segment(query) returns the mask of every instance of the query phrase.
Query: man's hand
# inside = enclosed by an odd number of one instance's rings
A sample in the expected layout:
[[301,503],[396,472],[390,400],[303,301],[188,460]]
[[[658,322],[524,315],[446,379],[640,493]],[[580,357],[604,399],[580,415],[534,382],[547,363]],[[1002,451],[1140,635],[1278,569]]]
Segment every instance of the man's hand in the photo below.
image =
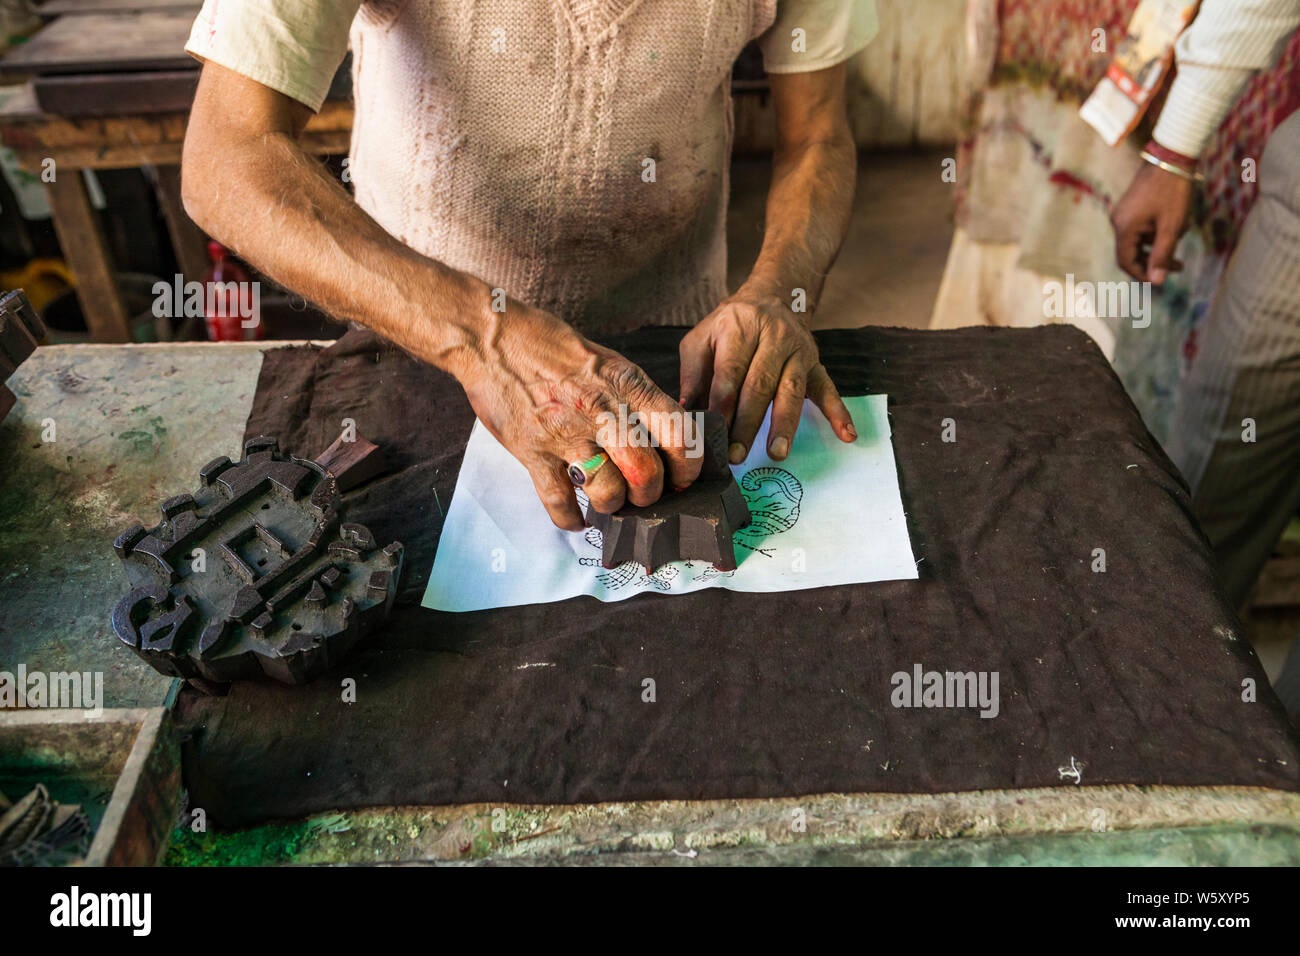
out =
[[[743,462],[770,404],[773,410],[766,451],[773,460],[783,460],[789,453],[806,396],[821,409],[842,441],[853,442],[857,436],[851,417],[820,361],[814,339],[804,320],[811,315],[849,224],[857,166],[856,150],[845,110],[845,66],[841,64],[817,72],[773,74],[770,79],[776,117],[777,137],[762,249],[746,283],[685,336],[680,344],[682,405],[696,408],[707,396],[709,408],[722,413],[731,426],[730,462]],[[800,289],[809,311],[796,315],[787,302]]]
[[[554,524],[565,530],[582,530],[584,523],[567,470],[568,462],[586,460],[603,450],[610,458],[583,487],[593,508],[611,514],[628,501],[640,507],[654,503],[667,485],[680,489],[697,479],[704,459],[693,420],[638,367],[615,352],[591,343],[562,321],[548,313],[511,301],[505,313],[494,314],[493,327],[470,352],[473,358],[457,361],[455,370],[480,421],[528,469],[537,492]],[[640,438],[618,433],[618,420],[640,421],[659,449],[638,443]]]
[[709,408],[723,414],[730,426],[729,460],[736,465],[744,460],[770,404],[772,415],[767,444],[768,457],[780,461],[788,455],[806,396],[824,413],[843,442],[853,442],[857,436],[849,412],[819,360],[813,336],[797,315],[778,298],[747,294],[743,289],[723,303],[683,338],[680,344],[681,374],[681,404],[688,409],[698,407],[707,395]]
[[1173,258],[1174,249],[1186,226],[1192,197],[1193,183],[1185,178],[1144,162],[1127,190],[1114,207],[1110,218],[1115,232],[1117,261],[1122,270],[1138,281],[1148,281],[1157,286],[1164,282],[1168,273],[1182,270],[1182,263]]

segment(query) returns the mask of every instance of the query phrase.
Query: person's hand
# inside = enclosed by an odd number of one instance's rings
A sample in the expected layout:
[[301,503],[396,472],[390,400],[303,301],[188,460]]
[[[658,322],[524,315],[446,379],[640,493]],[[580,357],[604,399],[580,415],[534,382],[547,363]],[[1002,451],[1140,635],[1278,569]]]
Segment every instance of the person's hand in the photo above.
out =
[[681,363],[680,403],[688,409],[697,407],[707,395],[709,409],[722,413],[730,426],[729,460],[736,465],[744,460],[771,404],[772,417],[767,444],[768,457],[780,461],[788,455],[800,418],[805,397],[810,398],[831,423],[837,436],[846,443],[858,438],[849,412],[821,363],[813,336],[798,316],[779,297],[751,294],[742,290],[725,301],[682,339],[679,350]]
[[[511,301],[507,313],[497,316],[489,333],[470,350],[474,355],[457,373],[479,420],[528,470],[542,502],[555,525],[566,530],[581,530],[585,525],[566,466],[571,462],[587,460],[603,450],[610,458],[583,486],[591,506],[604,513],[615,512],[627,501],[642,507],[659,499],[666,482],[673,488],[685,487],[697,478],[703,462],[702,440],[691,417],[653,383],[641,369],[613,351],[590,342],[556,316]],[[625,406],[623,420],[641,421],[647,432],[619,434],[619,405]],[[640,443],[648,433],[660,448]]]
[[1115,233],[1117,263],[1124,271],[1138,281],[1148,281],[1157,286],[1164,282],[1168,273],[1182,270],[1182,263],[1173,258],[1174,249],[1185,228],[1192,199],[1193,183],[1185,178],[1144,162],[1127,190],[1113,208],[1110,219]]

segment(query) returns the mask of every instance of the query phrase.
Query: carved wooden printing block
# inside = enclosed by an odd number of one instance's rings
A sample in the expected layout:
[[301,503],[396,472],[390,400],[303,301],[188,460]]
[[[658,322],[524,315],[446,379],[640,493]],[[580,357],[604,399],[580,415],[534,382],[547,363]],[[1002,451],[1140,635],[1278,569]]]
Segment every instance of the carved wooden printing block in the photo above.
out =
[[400,542],[380,548],[367,528],[343,519],[338,485],[350,485],[344,465],[369,468],[361,462],[374,447],[360,438],[355,452],[332,446],[319,462],[282,455],[274,438],[264,437],[246,441],[241,462],[219,457],[201,469],[199,490],[167,499],[161,506],[163,522],[148,530],[138,524],[122,533],[113,544],[125,567],[131,588],[113,610],[112,624],[118,638],[159,671],[187,679],[220,683],[264,675],[289,684],[301,684],[338,663],[360,638],[388,615],[395,597],[404,554]]
[[650,573],[667,562],[678,560],[707,560],[720,570],[729,571],[737,568],[732,534],[750,523],[749,509],[727,463],[728,431],[724,418],[716,412],[704,412],[702,421],[704,434],[703,450],[704,460],[699,478],[683,492],[666,491],[655,504],[645,507],[626,505],[612,515],[588,509],[588,521],[602,533],[602,565],[611,569],[629,561],[636,561]]

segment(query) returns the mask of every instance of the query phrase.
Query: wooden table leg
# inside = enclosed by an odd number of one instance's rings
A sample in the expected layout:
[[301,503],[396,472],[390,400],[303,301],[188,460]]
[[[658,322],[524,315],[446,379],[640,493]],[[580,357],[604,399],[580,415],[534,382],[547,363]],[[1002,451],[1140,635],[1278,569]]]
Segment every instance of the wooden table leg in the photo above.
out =
[[178,265],[186,281],[202,281],[209,265],[207,250],[207,237],[185,212],[181,199],[180,182],[180,167],[173,165],[151,166],[156,193],[163,213]]
[[117,343],[132,341],[127,309],[118,284],[110,253],[97,215],[91,204],[82,170],[59,166],[56,181],[46,184],[53,222],[63,253],[76,282],[76,292],[89,330],[94,341]]
[[[178,266],[186,281],[202,282],[210,264],[207,252],[208,237],[193,221],[184,210],[180,187],[180,167],[176,165],[158,165],[145,167],[152,181],[163,214]],[[161,329],[159,339],[171,338],[174,331],[183,339],[205,337],[203,319],[189,317],[180,321],[176,330],[172,330],[168,324],[165,337]]]

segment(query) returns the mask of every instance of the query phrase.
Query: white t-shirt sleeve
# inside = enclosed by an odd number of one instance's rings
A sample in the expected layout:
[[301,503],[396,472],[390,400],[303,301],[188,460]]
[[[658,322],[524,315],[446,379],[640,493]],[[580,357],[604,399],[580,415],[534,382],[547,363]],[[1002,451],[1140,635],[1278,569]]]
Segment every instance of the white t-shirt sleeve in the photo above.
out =
[[862,50],[878,33],[878,22],[875,0],[779,0],[774,24],[758,39],[767,72],[772,74],[810,72],[835,66]]
[[347,50],[350,27],[362,0],[204,0],[185,48],[192,56],[216,63],[305,104],[314,111],[319,110]]

